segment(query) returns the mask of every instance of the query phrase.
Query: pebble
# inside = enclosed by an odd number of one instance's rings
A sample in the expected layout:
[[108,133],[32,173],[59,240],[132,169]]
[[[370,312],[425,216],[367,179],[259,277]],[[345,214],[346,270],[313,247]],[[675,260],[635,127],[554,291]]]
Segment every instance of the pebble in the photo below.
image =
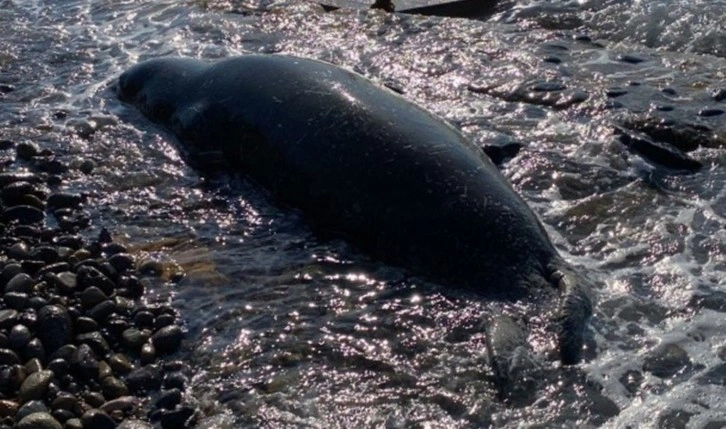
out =
[[103,337],[99,331],[93,331],[76,336],[76,344],[85,344],[89,346],[97,356],[105,356],[110,353],[111,350],[109,345]]
[[171,325],[160,329],[152,335],[151,339],[158,353],[163,354],[167,354],[175,352],[180,347],[183,336],[183,333],[180,327],[176,325]]
[[658,377],[664,378],[668,378],[690,366],[691,361],[686,351],[678,345],[670,343],[658,347],[647,355],[644,362],[643,369]]
[[100,408],[104,411],[109,414],[120,411],[124,413],[130,414],[134,412],[140,405],[140,401],[136,398],[132,396],[122,396],[111,400],[104,403]]
[[636,64],[647,61],[644,59],[633,55],[627,54],[622,54],[624,55],[619,55],[615,58],[619,61],[631,64]]
[[709,117],[718,116],[724,114],[725,112],[724,110],[715,108],[707,108],[709,109],[704,109],[698,112],[698,115],[702,117]]
[[10,417],[15,416],[19,407],[18,403],[14,401],[6,399],[2,399],[0,402],[0,417],[4,418],[5,417]]
[[184,406],[172,411],[165,412],[161,414],[160,422],[163,429],[178,429],[187,427],[187,421],[191,418],[194,413],[194,409],[188,406]]
[[146,422],[139,420],[128,419],[122,422],[116,429],[153,429],[152,425]]
[[[82,421],[78,418],[72,418],[65,422],[64,429],[84,429],[84,427]],[[91,428],[87,428],[85,429],[89,429]]]
[[40,151],[37,145],[33,143],[23,142],[16,145],[16,154],[19,159],[26,161],[30,160],[34,157],[39,155]]
[[47,201],[48,207],[55,208],[78,208],[83,201],[83,197],[81,195],[66,193],[54,193],[49,196]]
[[12,327],[8,334],[8,346],[13,349],[21,349],[25,347],[30,341],[32,339],[32,335],[29,329],[23,325],[19,324]]
[[155,404],[157,408],[160,408],[169,410],[173,410],[177,405],[181,403],[182,397],[182,392],[178,389],[174,388],[169,390],[164,391],[157,400]]
[[35,372],[29,375],[22,384],[18,396],[18,400],[22,403],[35,399],[40,399],[44,396],[53,376],[52,371],[46,370]]
[[119,379],[112,376],[101,379],[101,384],[102,392],[105,398],[110,399],[115,399],[129,394],[129,390],[125,383]]
[[126,383],[131,393],[136,395],[140,394],[144,394],[149,391],[158,390],[161,385],[161,371],[156,365],[147,365],[133,371],[126,376]]
[[720,102],[726,100],[726,89],[721,88],[723,89],[718,89],[713,91],[711,95],[714,100],[718,102]]
[[28,274],[24,273],[19,273],[12,278],[7,284],[5,288],[5,292],[11,292],[30,293],[34,285],[34,281]]
[[38,412],[49,412],[47,407],[43,401],[35,400],[31,400],[22,405],[17,412],[15,416],[15,420],[20,420],[24,417],[31,414]]
[[118,272],[123,272],[130,269],[134,267],[134,260],[132,256],[126,253],[118,253],[111,256],[108,261],[114,269]]
[[84,428],[95,429],[115,429],[116,425],[115,421],[106,413],[99,409],[92,409],[87,411],[82,415],[81,420]]
[[53,416],[46,412],[38,412],[26,416],[17,423],[14,427],[14,429],[64,429],[61,425]]
[[99,303],[89,310],[87,312],[87,316],[92,318],[98,322],[103,322],[111,314],[116,310],[116,306],[113,300],[106,300]]
[[98,287],[92,286],[82,292],[79,297],[81,302],[81,305],[85,308],[92,308],[100,303],[108,300],[108,296],[102,291]]
[[129,348],[137,352],[149,338],[151,336],[146,333],[138,329],[134,328],[130,328],[122,332],[122,342]]
[[73,327],[71,319],[67,311],[62,307],[55,305],[49,305],[42,308],[38,313],[38,325],[37,334],[48,353],[52,353],[68,343],[72,341]]
[[45,215],[43,211],[35,207],[27,205],[17,205],[3,211],[2,216],[2,220],[7,223],[15,222],[22,225],[27,225],[40,222],[45,219]]

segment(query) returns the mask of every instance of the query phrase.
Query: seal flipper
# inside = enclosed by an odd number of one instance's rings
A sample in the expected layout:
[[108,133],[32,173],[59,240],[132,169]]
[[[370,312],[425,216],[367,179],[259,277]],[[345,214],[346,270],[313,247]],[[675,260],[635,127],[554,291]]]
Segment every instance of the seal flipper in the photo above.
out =
[[532,403],[535,398],[537,379],[537,374],[541,369],[540,365],[532,356],[528,347],[527,336],[518,323],[508,316],[497,316],[486,329],[486,345],[490,364],[493,370],[500,400],[511,402],[515,405],[524,405]]
[[561,299],[557,320],[558,343],[561,362],[566,365],[576,364],[580,361],[584,340],[585,329],[592,312],[592,305],[589,282],[573,268],[560,260],[549,264],[550,278],[560,291]]

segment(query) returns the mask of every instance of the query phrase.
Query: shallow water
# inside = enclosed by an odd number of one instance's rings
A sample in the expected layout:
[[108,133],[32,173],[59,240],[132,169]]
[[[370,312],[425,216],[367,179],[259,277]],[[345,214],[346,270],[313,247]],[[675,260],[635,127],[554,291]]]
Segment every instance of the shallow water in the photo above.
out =
[[[610,2],[518,4],[487,22],[342,10],[327,14],[313,4],[298,2],[203,3],[120,1],[5,1],[0,3],[0,82],[14,87],[0,98],[0,139],[33,140],[73,162],[91,158],[99,165],[89,177],[79,173],[66,186],[89,194],[94,228],[107,227],[138,248],[138,256],[159,259],[187,273],[180,283],[148,279],[154,300],[170,301],[186,320],[188,357],[196,369],[188,394],[197,399],[206,417],[197,427],[726,427],[726,336],[722,319],[726,308],[726,149],[726,115],[697,116],[705,109],[726,107],[711,96],[714,90],[725,89],[726,59],[706,41],[724,36],[715,2]],[[371,260],[338,241],[323,241],[312,234],[298,215],[275,205],[256,187],[237,178],[205,180],[183,162],[171,136],[116,100],[109,87],[122,70],[146,58],[173,54],[214,59],[248,52],[285,53],[325,60],[358,71],[448,119],[478,144],[518,142],[524,147],[502,170],[542,219],[555,244],[569,261],[586,268],[599,285],[586,362],[564,369],[552,357],[551,335],[534,331],[529,338],[544,367],[532,396],[511,404],[498,400],[484,348],[483,326],[490,315],[504,311],[537,318],[525,303],[508,305],[485,302],[477,296],[431,284]],[[709,145],[689,154],[705,166],[694,174],[675,174],[628,151],[613,135],[613,125],[654,112],[659,116],[709,126]],[[540,99],[514,100],[511,94],[545,81],[565,87],[553,96],[564,104],[554,105]],[[628,92],[615,99],[604,94],[615,86]],[[662,113],[652,106],[665,104],[675,107]],[[622,54],[645,61],[622,62]],[[688,24],[697,15],[700,27]]]

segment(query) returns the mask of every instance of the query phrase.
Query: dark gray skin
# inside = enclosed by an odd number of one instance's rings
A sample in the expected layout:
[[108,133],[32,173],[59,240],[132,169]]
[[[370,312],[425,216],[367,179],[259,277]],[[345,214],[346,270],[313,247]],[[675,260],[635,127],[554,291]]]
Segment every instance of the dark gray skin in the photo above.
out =
[[[300,210],[316,229],[345,239],[375,257],[447,285],[469,287],[486,296],[504,300],[541,296],[543,290],[558,288],[562,294],[556,319],[561,362],[571,365],[580,359],[584,330],[592,309],[583,280],[560,258],[536,216],[514,190],[486,155],[441,119],[355,73],[322,62],[280,55],[248,55],[208,64],[194,59],[168,58],[151,60],[132,67],[120,76],[117,88],[120,99],[136,106],[149,118],[173,131],[192,159],[202,152],[216,152],[271,193],[277,200]],[[490,352],[507,346],[492,344]]]

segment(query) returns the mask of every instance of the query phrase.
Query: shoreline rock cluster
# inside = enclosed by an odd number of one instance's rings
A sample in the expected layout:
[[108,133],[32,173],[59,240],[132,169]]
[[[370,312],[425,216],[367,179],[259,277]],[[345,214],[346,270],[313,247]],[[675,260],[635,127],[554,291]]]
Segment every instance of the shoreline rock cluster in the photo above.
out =
[[[91,239],[81,233],[92,223],[89,214],[83,210],[85,196],[62,191],[63,177],[70,168],[49,150],[40,150],[34,143],[20,143],[4,140],[0,142],[0,153],[4,158],[0,181],[0,428],[36,429],[175,428],[189,427],[198,414],[185,398],[189,369],[185,363],[173,359],[184,338],[177,313],[169,305],[145,304],[142,300],[145,290],[134,256],[105,229]],[[78,168],[83,174],[93,174],[93,161],[84,161]]]

